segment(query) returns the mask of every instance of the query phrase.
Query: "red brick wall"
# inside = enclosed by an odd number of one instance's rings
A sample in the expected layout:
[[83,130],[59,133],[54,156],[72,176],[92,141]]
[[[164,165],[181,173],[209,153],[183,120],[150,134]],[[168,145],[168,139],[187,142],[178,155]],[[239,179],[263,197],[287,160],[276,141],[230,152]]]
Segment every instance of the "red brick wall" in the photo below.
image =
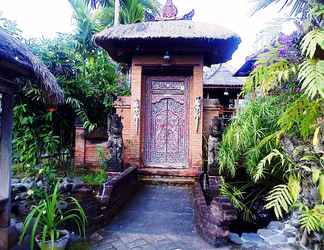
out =
[[86,167],[95,168],[99,167],[99,159],[97,151],[98,148],[103,148],[105,153],[106,157],[108,157],[108,149],[105,142],[101,143],[96,143],[90,140],[85,139],[85,129],[81,127],[76,127],[75,132],[75,146],[74,161],[74,165],[78,167]]
[[[117,112],[122,118],[122,122],[124,127],[123,131],[124,149],[124,163],[138,166],[142,168],[145,167],[143,163],[144,149],[144,118],[143,116],[145,87],[143,71],[143,66],[162,65],[163,63],[161,56],[134,56],[132,64],[131,75],[131,96],[125,97],[118,97],[115,105]],[[214,107],[202,107],[201,117],[198,132],[196,130],[194,116],[194,105],[196,97],[203,97],[203,57],[198,55],[193,56],[173,56],[170,63],[174,67],[187,65],[193,67],[193,74],[190,78],[189,83],[189,105],[188,109],[189,119],[189,139],[188,137],[189,162],[187,168],[183,170],[177,170],[177,175],[190,176],[196,176],[201,168],[202,164],[202,158],[203,136],[208,130],[209,119],[218,114],[219,109]],[[93,166],[97,165],[96,144],[85,142],[82,136],[83,128],[76,128],[76,136],[75,165],[88,165]],[[141,104],[141,116],[138,133],[137,134],[134,116],[134,102],[138,100]],[[152,169],[152,173],[157,172]],[[151,171],[149,168],[145,170]]]

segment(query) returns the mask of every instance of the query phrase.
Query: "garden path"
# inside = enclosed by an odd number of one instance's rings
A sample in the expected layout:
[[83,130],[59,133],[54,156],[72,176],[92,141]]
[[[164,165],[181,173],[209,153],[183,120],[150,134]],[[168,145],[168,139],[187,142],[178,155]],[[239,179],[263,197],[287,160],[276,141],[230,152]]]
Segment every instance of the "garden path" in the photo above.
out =
[[[127,250],[129,249],[136,250],[207,250],[216,248],[210,245],[198,236],[195,230],[193,222],[193,217],[192,196],[191,189],[185,187],[165,186],[153,186],[147,185],[134,197],[128,206],[124,208],[122,212],[116,216],[110,225],[99,232],[103,237],[102,241],[92,243],[92,250]],[[225,250],[230,248],[221,248]]]

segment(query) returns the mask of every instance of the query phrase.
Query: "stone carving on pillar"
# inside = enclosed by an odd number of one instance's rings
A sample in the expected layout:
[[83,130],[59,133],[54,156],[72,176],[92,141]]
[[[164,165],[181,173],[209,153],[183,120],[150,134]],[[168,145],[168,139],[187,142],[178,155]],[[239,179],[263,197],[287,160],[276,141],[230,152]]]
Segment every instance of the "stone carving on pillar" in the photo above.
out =
[[107,126],[108,140],[107,144],[109,152],[109,158],[107,162],[108,168],[110,171],[114,171],[119,172],[123,170],[123,166],[122,162],[123,156],[123,145],[122,132],[123,126],[121,121],[121,117],[116,114],[112,114],[111,116],[108,116],[107,122]]
[[200,122],[201,118],[201,98],[200,96],[195,98],[194,109],[194,115],[195,123],[196,133],[198,133],[199,129]]
[[139,130],[140,120],[140,101],[138,100],[136,100],[133,105],[133,107],[134,121],[136,130],[136,134],[138,134]]

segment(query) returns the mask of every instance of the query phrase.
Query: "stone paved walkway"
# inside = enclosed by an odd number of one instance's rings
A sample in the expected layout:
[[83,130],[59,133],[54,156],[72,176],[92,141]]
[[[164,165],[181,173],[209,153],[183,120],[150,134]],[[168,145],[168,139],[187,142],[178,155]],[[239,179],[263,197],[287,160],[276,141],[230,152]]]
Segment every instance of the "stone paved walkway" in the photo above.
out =
[[115,217],[113,221],[110,225],[98,233],[103,236],[103,240],[92,244],[93,250],[154,250],[203,250],[216,249],[201,239],[197,234],[194,228],[193,221],[193,214],[191,190],[189,188],[181,187],[159,186],[144,186],[142,190],[138,192],[137,196],[133,198],[129,205],[125,207],[121,213]]

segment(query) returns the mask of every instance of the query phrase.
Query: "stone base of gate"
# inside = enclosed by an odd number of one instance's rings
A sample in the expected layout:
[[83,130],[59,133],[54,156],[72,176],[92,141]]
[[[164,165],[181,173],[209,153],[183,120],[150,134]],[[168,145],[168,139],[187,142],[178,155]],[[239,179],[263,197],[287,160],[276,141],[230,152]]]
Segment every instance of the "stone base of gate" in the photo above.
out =
[[138,171],[140,180],[146,183],[155,184],[165,184],[186,185],[192,185],[196,182],[198,178],[199,170],[198,168],[176,169],[160,168],[149,168],[146,167],[142,168],[138,168]]

